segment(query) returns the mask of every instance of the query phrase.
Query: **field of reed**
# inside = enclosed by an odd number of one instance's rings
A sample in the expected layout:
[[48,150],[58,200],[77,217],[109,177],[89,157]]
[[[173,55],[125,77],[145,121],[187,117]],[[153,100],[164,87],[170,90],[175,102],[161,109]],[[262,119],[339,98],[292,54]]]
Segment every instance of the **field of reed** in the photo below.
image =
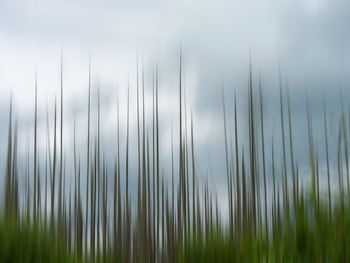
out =
[[[227,212],[220,209],[217,196],[203,174],[196,156],[196,128],[193,124],[193,115],[188,113],[184,96],[182,59],[180,54],[178,84],[178,130],[172,129],[172,135],[177,136],[180,143],[177,150],[171,140],[171,174],[163,173],[164,157],[160,156],[159,93],[158,70],[153,75],[152,96],[150,101],[145,100],[145,84],[143,80],[143,71],[137,67],[137,87],[127,87],[126,141],[120,139],[120,114],[119,99],[116,103],[117,113],[115,117],[118,126],[115,136],[117,147],[113,163],[109,163],[101,146],[100,121],[100,95],[97,96],[97,127],[92,127],[91,70],[89,74],[88,99],[86,103],[87,126],[86,155],[82,156],[76,148],[77,129],[71,131],[73,139],[73,173],[67,172],[63,141],[64,101],[63,69],[61,64],[61,78],[60,95],[53,107],[53,119],[46,118],[46,137],[37,137],[38,105],[37,86],[35,90],[34,132],[30,142],[33,146],[33,151],[28,151],[26,158],[18,158],[18,121],[14,118],[11,97],[8,124],[7,153],[0,157],[6,164],[3,187],[4,198],[0,222],[0,259],[4,262],[345,262],[350,261],[350,200],[348,132],[350,125],[350,115],[346,114],[342,104],[342,114],[337,119],[337,135],[336,156],[330,156],[328,135],[327,100],[323,99],[324,129],[315,131],[323,138],[327,171],[326,190],[321,190],[320,184],[319,153],[314,143],[314,133],[308,95],[305,101],[305,125],[307,125],[308,173],[301,173],[293,148],[300,138],[293,137],[292,107],[288,88],[279,81],[279,125],[281,151],[275,147],[274,137],[268,146],[265,139],[273,134],[264,134],[264,107],[268,100],[261,84],[253,81],[253,72],[250,66],[246,90],[248,101],[238,100],[235,94],[233,101],[229,102],[219,84],[217,93],[222,94],[222,133],[225,143],[222,147],[227,191]],[[241,143],[237,106],[238,102],[245,106],[248,119],[248,145]],[[137,135],[131,137],[130,126],[130,89],[136,89]],[[130,152],[136,152],[136,172],[131,172]],[[38,142],[46,144],[45,159],[38,154]],[[152,108],[151,122],[147,123],[145,104]],[[304,185],[301,176],[309,176],[311,184]],[[129,184],[132,177],[137,181],[136,185]],[[228,107],[233,108],[233,114],[227,114]],[[137,147],[130,148],[130,142],[136,142]],[[92,136],[92,130],[97,130],[97,136]],[[67,186],[67,177],[73,183]]]

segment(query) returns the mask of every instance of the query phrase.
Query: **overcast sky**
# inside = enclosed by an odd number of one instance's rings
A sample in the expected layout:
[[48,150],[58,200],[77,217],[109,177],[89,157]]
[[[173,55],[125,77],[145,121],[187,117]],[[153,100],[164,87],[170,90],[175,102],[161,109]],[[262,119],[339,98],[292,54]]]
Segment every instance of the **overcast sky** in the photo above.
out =
[[[233,93],[237,90],[240,126],[239,131],[243,145],[246,138],[246,110],[249,57],[251,53],[254,84],[261,78],[266,106],[266,136],[269,144],[273,135],[279,140],[280,125],[278,111],[278,74],[280,66],[283,85],[290,87],[296,148],[301,164],[307,157],[305,98],[305,90],[312,94],[311,103],[317,140],[322,152],[322,95],[325,90],[330,116],[339,110],[341,89],[347,110],[350,79],[350,36],[348,32],[350,24],[350,2],[338,0],[300,0],[282,1],[278,0],[250,1],[243,0],[221,1],[155,0],[147,1],[104,0],[100,1],[84,0],[25,0],[0,0],[0,153],[4,153],[6,145],[9,101],[11,90],[13,94],[15,110],[19,120],[22,153],[27,151],[27,138],[33,135],[33,119],[35,71],[38,77],[39,111],[39,130],[41,150],[45,152],[46,109],[49,110],[51,127],[55,94],[59,103],[61,50],[63,53],[64,117],[64,143],[68,157],[72,142],[73,120],[76,119],[78,132],[77,141],[81,154],[85,150],[86,142],[87,98],[89,53],[91,53],[93,101],[93,123],[96,119],[97,88],[101,90],[103,147],[112,160],[115,153],[116,107],[117,92],[120,96],[122,141],[125,133],[126,92],[129,80],[131,92],[131,132],[133,137],[136,133],[135,91],[136,87],[136,53],[139,58],[140,84],[143,66],[145,74],[147,120],[151,121],[152,72],[157,64],[159,71],[161,139],[162,158],[167,161],[170,156],[171,126],[173,122],[175,147],[178,139],[178,112],[179,50],[182,45],[184,84],[186,90],[188,117],[193,111],[196,152],[201,173],[222,188],[225,182],[221,82],[224,86],[230,130],[232,126]],[[0,168],[4,171],[5,158],[1,158]],[[166,174],[169,168],[165,161],[163,168]]]

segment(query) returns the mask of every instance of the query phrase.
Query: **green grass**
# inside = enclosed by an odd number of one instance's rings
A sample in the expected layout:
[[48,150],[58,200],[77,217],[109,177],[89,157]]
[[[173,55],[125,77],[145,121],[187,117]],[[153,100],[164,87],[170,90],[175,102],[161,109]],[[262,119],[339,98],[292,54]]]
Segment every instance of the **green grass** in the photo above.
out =
[[68,251],[66,241],[61,237],[55,238],[46,230],[42,226],[32,225],[14,218],[6,218],[2,217],[0,220],[0,256],[1,262],[76,262],[79,260],[73,254],[72,252]]
[[[182,59],[180,54],[178,124],[179,147],[174,149],[173,134],[178,129],[171,127],[171,160],[165,160],[160,151],[162,146],[159,107],[159,91],[158,68],[154,72],[152,84],[152,102],[145,101],[144,69],[140,78],[137,60],[137,83],[136,88],[137,132],[135,138],[130,135],[130,86],[127,92],[126,127],[126,142],[120,140],[120,117],[119,92],[117,100],[116,131],[117,155],[112,163],[107,163],[101,141],[100,128],[104,118],[101,114],[99,90],[97,101],[97,127],[91,127],[91,70],[89,76],[87,111],[88,119],[86,145],[86,167],[81,167],[79,149],[76,145],[76,130],[74,122],[74,170],[66,169],[65,149],[63,140],[64,98],[63,63],[61,69],[60,109],[54,104],[53,131],[50,131],[49,118],[47,114],[47,138],[37,138],[38,103],[36,88],[35,99],[33,153],[27,152],[24,174],[19,173],[17,155],[17,120],[13,126],[12,113],[12,97],[10,104],[8,144],[6,160],[4,211],[0,221],[0,259],[4,262],[75,262],[79,261],[100,262],[313,262],[350,262],[350,202],[347,128],[350,120],[343,110],[339,120],[338,150],[335,156],[329,156],[326,105],[324,100],[324,132],[327,166],[327,190],[321,191],[319,185],[319,154],[314,144],[312,117],[307,95],[305,120],[308,130],[309,175],[312,183],[307,189],[299,178],[299,168],[292,146],[299,138],[293,138],[292,107],[288,89],[286,94],[280,80],[280,116],[281,149],[276,149],[273,136],[271,146],[266,144],[266,137],[272,137],[264,131],[264,102],[262,86],[260,80],[257,93],[251,66],[249,72],[248,101],[240,102],[247,106],[249,144],[245,145],[240,141],[238,114],[236,94],[232,106],[222,91],[223,114],[222,118],[224,142],[221,154],[224,161],[227,190],[228,218],[223,218],[218,206],[218,200],[207,180],[203,164],[196,160],[196,128],[193,114],[189,117],[182,71]],[[19,181],[25,179],[25,204],[19,204]],[[46,155],[43,159],[37,151],[38,139],[46,142]],[[338,160],[331,164],[337,166],[339,171],[330,173],[330,160]],[[86,183],[86,197],[81,194],[81,179]],[[130,163],[131,151],[137,153],[137,163]],[[133,188],[129,185],[130,178],[136,178],[137,186]],[[73,185],[66,187],[66,177],[71,175]],[[152,118],[147,118],[146,109],[152,107]],[[171,163],[171,175],[162,171]],[[226,113],[229,106],[234,109],[233,117]],[[47,215],[47,202],[51,202],[52,211]],[[135,174],[130,172],[131,165],[137,165]],[[331,183],[337,186],[338,190],[331,193]],[[271,149],[271,164],[267,156],[267,149]],[[267,184],[271,185],[271,195],[267,194]],[[137,148],[130,147],[132,141],[137,143]],[[98,131],[94,139],[91,130]],[[48,201],[48,186],[52,195]],[[39,187],[44,181],[46,187]],[[46,170],[39,169],[45,164]],[[125,179],[125,185],[120,183]]]
[[194,239],[188,245],[182,248],[179,253],[179,262],[259,262],[263,261],[274,262],[346,262],[350,260],[350,250],[347,248],[350,241],[350,221],[349,210],[342,211],[338,205],[333,212],[332,220],[330,222],[327,203],[322,204],[316,215],[307,213],[312,210],[312,204],[305,202],[298,205],[296,210],[296,214],[293,218],[292,223],[286,219],[281,219],[281,228],[269,239],[264,232],[264,225],[258,227],[258,235],[254,235],[252,231],[248,229],[240,236],[239,240],[234,240],[228,235],[226,231],[215,231],[203,240]]

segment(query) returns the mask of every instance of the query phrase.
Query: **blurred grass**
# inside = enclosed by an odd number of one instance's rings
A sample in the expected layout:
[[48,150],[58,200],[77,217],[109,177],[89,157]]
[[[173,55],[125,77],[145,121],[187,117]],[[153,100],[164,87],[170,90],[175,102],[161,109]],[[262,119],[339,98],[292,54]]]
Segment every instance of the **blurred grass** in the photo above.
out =
[[[267,239],[267,236],[261,234],[254,237],[253,232],[249,230],[244,231],[239,240],[232,240],[226,231],[218,231],[216,230],[203,240],[193,240],[181,249],[178,256],[179,262],[284,262],[349,262],[350,258],[350,251],[348,247],[350,243],[350,218],[348,209],[342,211],[340,203],[336,202],[333,213],[332,220],[329,220],[328,206],[327,202],[321,204],[317,216],[310,214],[312,206],[311,202],[299,203],[297,206],[296,213],[291,223],[288,219],[283,219],[281,223],[282,227],[271,239]],[[264,233],[265,229],[261,229],[260,233]]]
[[56,239],[46,230],[41,226],[29,224],[23,221],[20,221],[16,218],[6,218],[2,216],[0,220],[0,261],[3,262],[77,262],[77,258],[72,253],[68,252],[67,246],[65,240],[60,237]]
[[[13,128],[12,111],[12,97],[10,102],[8,143],[4,190],[5,196],[3,214],[0,218],[0,262],[225,262],[350,262],[350,198],[347,127],[350,123],[343,110],[339,120],[339,130],[337,160],[338,171],[330,173],[329,165],[326,108],[324,99],[324,117],[328,191],[320,191],[319,180],[319,154],[314,144],[312,120],[308,97],[306,95],[309,165],[309,172],[304,174],[313,182],[306,190],[299,178],[299,165],[294,159],[290,99],[287,89],[288,125],[284,125],[284,95],[280,78],[280,105],[281,143],[282,153],[278,152],[280,161],[275,165],[275,150],[273,133],[271,147],[271,173],[265,154],[264,111],[261,84],[259,80],[259,105],[256,104],[251,66],[249,72],[248,98],[247,102],[249,145],[239,142],[238,126],[236,94],[234,98],[234,115],[231,121],[226,111],[224,89],[222,89],[224,147],[221,154],[226,162],[228,221],[223,220],[218,204],[218,198],[211,191],[203,163],[196,162],[195,151],[195,136],[192,112],[189,128],[187,118],[186,91],[183,85],[180,53],[179,96],[179,131],[178,160],[174,160],[173,128],[171,126],[171,180],[162,170],[169,164],[160,153],[161,142],[160,137],[158,68],[154,73],[152,86],[152,122],[148,123],[146,116],[144,74],[142,69],[142,86],[139,87],[138,59],[137,64],[137,138],[132,138],[129,127],[130,111],[129,85],[127,93],[126,126],[126,141],[124,146],[119,140],[119,97],[117,101],[117,155],[113,164],[107,162],[101,142],[100,127],[101,120],[99,91],[97,105],[97,127],[90,127],[90,106],[91,74],[89,66],[89,77],[86,172],[86,196],[84,201],[81,190],[80,154],[76,152],[75,119],[74,124],[74,143],[73,174],[66,172],[66,158],[63,143],[63,66],[61,61],[61,87],[60,108],[58,112],[55,98],[54,113],[53,145],[51,149],[49,119],[47,113],[47,138],[41,138],[47,145],[45,160],[37,153],[37,86],[35,92],[34,137],[33,154],[28,151],[25,175],[19,173],[17,155],[17,118]],[[25,176],[25,202],[22,211],[19,196],[19,183]],[[137,173],[130,173],[129,169],[132,164],[129,160],[131,150],[137,152]],[[47,215],[48,203],[48,177],[51,196],[51,212]],[[137,188],[128,186],[131,176],[137,180]],[[75,179],[69,189],[66,184],[67,175]],[[95,138],[90,137],[90,128],[98,130]],[[137,141],[137,150],[128,146],[132,140]],[[331,195],[331,182],[339,188]],[[107,182],[115,184],[111,195]],[[271,196],[267,194],[267,183],[271,183]],[[60,121],[60,134],[56,134],[58,118]],[[40,168],[39,161],[46,166],[44,173]],[[40,187],[40,182],[44,182],[42,175],[45,175],[45,187]],[[33,173],[28,167],[33,158]],[[121,176],[125,181],[125,185],[121,185]],[[293,185],[288,186],[290,176]],[[234,129],[228,129],[234,123]],[[125,146],[125,152],[119,150]],[[112,174],[109,167],[114,167]]]

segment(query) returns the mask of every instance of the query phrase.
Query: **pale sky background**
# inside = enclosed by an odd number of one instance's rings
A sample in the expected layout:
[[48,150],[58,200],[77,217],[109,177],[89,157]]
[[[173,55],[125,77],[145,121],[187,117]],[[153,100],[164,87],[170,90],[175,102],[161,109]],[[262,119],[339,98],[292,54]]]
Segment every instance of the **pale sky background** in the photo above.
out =
[[[53,110],[55,95],[59,104],[60,70],[61,49],[63,52],[64,110],[64,144],[68,160],[71,156],[74,115],[77,122],[77,143],[80,155],[85,156],[86,144],[88,68],[89,52],[92,59],[93,125],[96,119],[97,87],[101,92],[101,106],[103,145],[107,158],[112,161],[116,152],[116,99],[118,90],[120,96],[122,149],[125,149],[126,92],[129,79],[131,94],[131,137],[136,135],[136,55],[138,51],[140,73],[143,64],[145,74],[147,119],[151,130],[151,98],[153,69],[159,65],[161,156],[165,177],[169,172],[169,164],[171,136],[171,123],[173,122],[175,147],[178,147],[178,98],[179,50],[182,45],[184,83],[186,91],[188,116],[193,112],[194,120],[195,144],[198,169],[203,180],[207,176],[221,198],[223,208],[226,197],[222,108],[221,99],[221,81],[223,81],[231,138],[233,137],[232,124],[233,93],[237,91],[238,100],[241,146],[246,139],[247,129],[246,112],[249,53],[251,57],[255,86],[260,75],[263,88],[266,108],[266,144],[269,149],[272,135],[275,139],[277,155],[280,161],[280,127],[278,81],[278,70],[280,65],[283,85],[290,88],[291,94],[294,141],[298,160],[302,167],[307,167],[307,139],[305,101],[305,89],[310,94],[316,144],[323,155],[323,126],[322,95],[325,90],[330,120],[330,140],[336,142],[336,130],[340,105],[340,90],[342,90],[345,108],[348,113],[350,74],[350,2],[338,0],[320,0],[210,1],[164,0],[138,1],[104,0],[100,1],[84,0],[25,0],[0,0],[0,128],[0,168],[3,179],[7,134],[9,99],[12,90],[16,115],[19,121],[20,141],[20,154],[26,153],[28,135],[30,139],[30,151],[33,147],[34,87],[36,70],[38,75],[39,113],[39,142],[41,153],[45,154],[46,134],[46,109],[49,109],[51,131],[53,124]],[[135,169],[136,152],[132,151],[132,170]],[[133,139],[131,149],[135,150],[136,143]],[[324,158],[320,156],[321,167]],[[67,171],[73,168],[67,164]]]

